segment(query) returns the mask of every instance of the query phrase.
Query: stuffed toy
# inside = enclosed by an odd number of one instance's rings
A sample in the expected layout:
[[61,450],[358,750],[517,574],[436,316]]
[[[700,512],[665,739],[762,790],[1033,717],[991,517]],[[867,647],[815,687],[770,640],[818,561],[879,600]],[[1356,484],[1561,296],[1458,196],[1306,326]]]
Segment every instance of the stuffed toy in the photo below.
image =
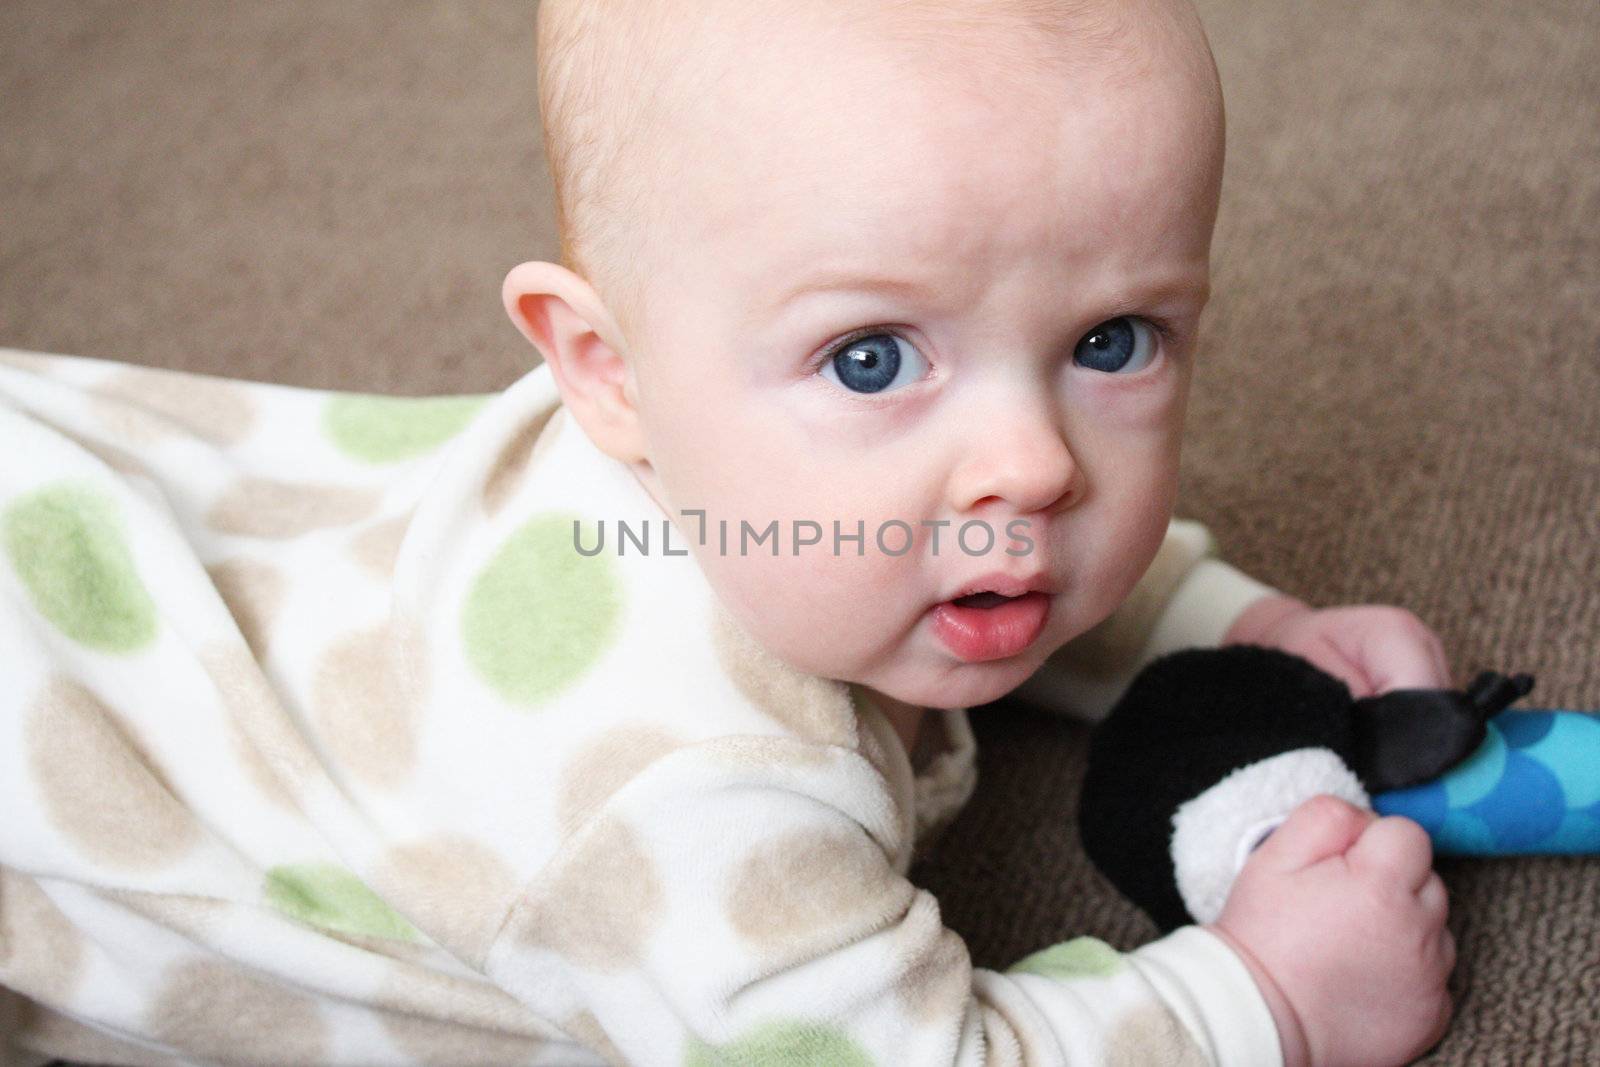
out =
[[1296,655],[1261,645],[1175,651],[1148,663],[1092,735],[1078,818],[1086,853],[1110,881],[1167,931],[1191,922],[1209,923],[1219,915],[1232,882],[1252,850],[1305,799],[1327,792],[1382,814],[1411,817],[1428,831],[1438,854],[1483,856],[1540,853],[1600,853],[1600,714],[1562,710],[1505,710],[1533,688],[1532,676],[1483,671],[1466,690],[1403,689],[1357,700],[1343,682]]

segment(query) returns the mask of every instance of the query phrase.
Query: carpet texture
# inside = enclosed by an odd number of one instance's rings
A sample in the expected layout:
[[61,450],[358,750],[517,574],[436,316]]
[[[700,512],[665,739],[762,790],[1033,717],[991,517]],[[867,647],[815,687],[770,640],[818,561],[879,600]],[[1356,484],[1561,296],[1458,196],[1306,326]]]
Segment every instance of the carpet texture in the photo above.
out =
[[[1535,674],[1531,705],[1600,708],[1600,7],[1591,0],[1340,0],[1317,4],[1200,0],[1227,92],[1229,158],[1178,512],[1207,522],[1238,567],[1318,605],[1383,601],[1407,606],[1442,633],[1460,685],[1483,667]],[[525,372],[534,356],[499,308],[499,281],[517,261],[554,256],[553,212],[537,136],[532,3],[278,3],[13,0],[0,6],[0,344],[309,386],[420,394],[498,389]],[[982,966],[1003,967],[1034,948],[1080,933],[1132,948],[1155,931],[1088,868],[1072,826],[1085,732],[1001,702],[973,712],[981,752],[979,793],[938,852],[914,871]],[[1600,1064],[1600,859],[1443,862],[1461,948],[1456,1023],[1428,1064]]]

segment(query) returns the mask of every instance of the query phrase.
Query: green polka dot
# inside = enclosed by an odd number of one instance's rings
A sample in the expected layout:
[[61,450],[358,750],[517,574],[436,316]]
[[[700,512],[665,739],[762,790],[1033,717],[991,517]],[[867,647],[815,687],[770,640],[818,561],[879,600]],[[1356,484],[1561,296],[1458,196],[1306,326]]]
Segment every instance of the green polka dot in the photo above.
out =
[[112,500],[89,485],[63,481],[17,498],[5,512],[3,526],[4,547],[13,567],[28,589],[38,611],[75,642],[103,651],[119,653],[133,652],[153,641],[158,627],[155,606],[138,575]]
[[[462,630],[467,658],[480,676],[506,699],[516,704],[535,705],[549,698],[583,675],[615,640],[622,597],[612,558],[605,552],[585,557],[574,547],[573,514],[538,515],[517,529],[474,581],[463,607]],[[582,545],[593,548],[598,534],[592,523],[584,523]]]
[[1090,937],[1079,937],[1049,947],[1029,955],[1008,968],[1006,973],[1026,973],[1061,979],[1084,977],[1112,977],[1126,966],[1123,956],[1104,941]]
[[399,940],[417,940],[417,931],[358,879],[345,869],[328,862],[275,866],[265,875],[264,896],[272,907],[295,920],[347,933]]
[[691,1035],[684,1059],[684,1067],[874,1067],[874,1060],[856,1043],[836,1029],[819,1023],[802,1021],[776,1021],[764,1024],[732,1043],[721,1046],[711,1046]]
[[488,394],[428,397],[402,397],[371,394],[341,394],[329,399],[323,411],[323,426],[330,439],[344,452],[358,459],[375,463],[393,462],[413,457],[434,448],[461,430],[490,398]]

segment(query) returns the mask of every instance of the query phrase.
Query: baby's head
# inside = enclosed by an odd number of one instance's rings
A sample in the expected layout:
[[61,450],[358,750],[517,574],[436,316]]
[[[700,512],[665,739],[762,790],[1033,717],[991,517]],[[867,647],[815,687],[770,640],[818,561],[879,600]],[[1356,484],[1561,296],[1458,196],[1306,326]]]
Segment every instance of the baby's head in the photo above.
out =
[[[922,706],[970,707],[1019,685],[1053,651],[1114,611],[1157,553],[1175,499],[1181,436],[1223,162],[1221,91],[1203,33],[1187,0],[544,0],[539,14],[541,103],[558,198],[563,264],[522,263],[505,280],[507,310],[550,364],[571,416],[601,449],[627,464],[688,541],[718,598],[763,645],[795,667]],[[998,573],[1043,593],[992,610],[939,607]],[[776,535],[739,554],[740,521]]]

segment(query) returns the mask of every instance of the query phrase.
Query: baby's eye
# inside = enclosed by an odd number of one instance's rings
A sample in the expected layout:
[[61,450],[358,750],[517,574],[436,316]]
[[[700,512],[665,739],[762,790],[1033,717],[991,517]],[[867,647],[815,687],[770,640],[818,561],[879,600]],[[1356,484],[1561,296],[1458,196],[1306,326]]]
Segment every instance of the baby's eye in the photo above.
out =
[[1120,316],[1098,324],[1080,339],[1075,348],[1074,359],[1092,369],[1109,372],[1120,372],[1131,365],[1130,373],[1136,373],[1153,359],[1158,343],[1154,328],[1143,319],[1129,316]]
[[926,360],[914,346],[895,335],[886,333],[873,333],[848,341],[820,368],[823,376],[854,392],[863,393],[876,393],[903,386],[922,377],[926,371]]

